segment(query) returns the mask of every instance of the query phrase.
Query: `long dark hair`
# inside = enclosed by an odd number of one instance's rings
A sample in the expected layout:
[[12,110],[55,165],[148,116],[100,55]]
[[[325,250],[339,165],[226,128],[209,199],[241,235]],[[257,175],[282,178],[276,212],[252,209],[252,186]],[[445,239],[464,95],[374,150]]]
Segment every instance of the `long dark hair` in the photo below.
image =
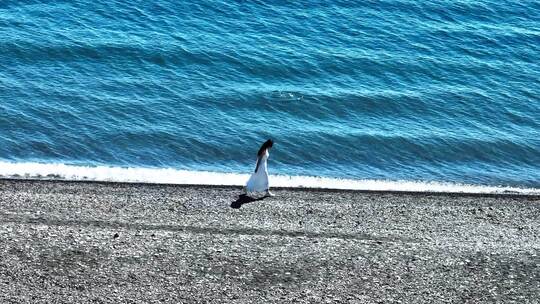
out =
[[270,139],[269,139],[263,143],[258,152],[257,155],[260,156],[263,154],[265,150],[272,147],[273,145],[273,141]]

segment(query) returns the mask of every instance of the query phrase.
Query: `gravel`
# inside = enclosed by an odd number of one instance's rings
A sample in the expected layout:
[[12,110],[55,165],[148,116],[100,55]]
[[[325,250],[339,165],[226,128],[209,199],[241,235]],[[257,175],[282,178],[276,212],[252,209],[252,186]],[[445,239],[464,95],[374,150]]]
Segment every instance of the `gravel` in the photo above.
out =
[[275,197],[253,200],[239,195],[241,188],[221,187],[19,180],[0,180],[0,303],[363,303],[540,303],[540,196],[440,194],[274,189]]

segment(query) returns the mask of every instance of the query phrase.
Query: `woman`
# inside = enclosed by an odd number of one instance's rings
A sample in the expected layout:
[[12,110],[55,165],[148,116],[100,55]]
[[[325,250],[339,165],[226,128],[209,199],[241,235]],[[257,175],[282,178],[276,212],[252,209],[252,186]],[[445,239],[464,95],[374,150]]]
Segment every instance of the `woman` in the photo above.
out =
[[252,193],[265,192],[265,196],[275,196],[269,190],[269,185],[267,167],[267,159],[269,156],[269,149],[273,147],[273,142],[270,138],[261,146],[258,152],[257,157],[257,161],[254,173],[251,176],[247,183],[246,188],[246,193]]

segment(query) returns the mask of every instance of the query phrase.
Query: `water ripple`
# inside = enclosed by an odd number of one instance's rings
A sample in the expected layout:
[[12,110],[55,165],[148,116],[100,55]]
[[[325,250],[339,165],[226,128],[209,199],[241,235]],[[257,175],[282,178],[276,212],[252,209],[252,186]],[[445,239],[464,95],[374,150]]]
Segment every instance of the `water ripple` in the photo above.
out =
[[360,179],[391,179],[539,186],[540,72],[537,62],[540,55],[540,4],[536,1],[424,1],[271,1],[232,2],[219,0],[191,2],[155,1],[6,1],[0,2],[0,128],[0,158],[16,162],[65,163],[106,166],[171,168],[233,172],[250,172],[259,143],[269,137],[276,139],[270,168],[283,175],[314,175]]

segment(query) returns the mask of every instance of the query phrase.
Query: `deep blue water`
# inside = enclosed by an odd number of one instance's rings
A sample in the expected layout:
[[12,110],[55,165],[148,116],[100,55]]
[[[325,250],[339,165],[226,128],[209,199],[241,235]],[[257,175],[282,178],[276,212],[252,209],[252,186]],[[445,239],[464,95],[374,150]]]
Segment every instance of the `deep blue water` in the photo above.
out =
[[60,163],[77,165],[182,169],[245,173],[252,172],[259,144],[271,137],[276,143],[268,162],[272,174],[319,176],[360,179],[451,182],[540,188],[540,1],[338,1],[102,1],[1,1],[0,6],[0,163]]

